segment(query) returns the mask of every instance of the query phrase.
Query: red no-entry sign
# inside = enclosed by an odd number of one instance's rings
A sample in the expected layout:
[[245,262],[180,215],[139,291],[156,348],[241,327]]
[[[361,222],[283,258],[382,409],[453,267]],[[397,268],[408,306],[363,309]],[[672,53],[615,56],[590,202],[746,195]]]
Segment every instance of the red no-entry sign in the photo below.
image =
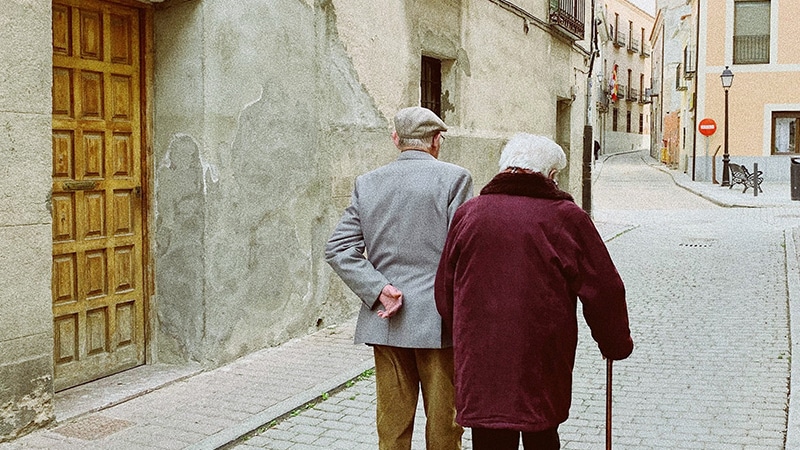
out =
[[698,128],[699,132],[705,136],[710,136],[714,134],[717,128],[716,122],[712,119],[708,118],[703,118],[699,123]]

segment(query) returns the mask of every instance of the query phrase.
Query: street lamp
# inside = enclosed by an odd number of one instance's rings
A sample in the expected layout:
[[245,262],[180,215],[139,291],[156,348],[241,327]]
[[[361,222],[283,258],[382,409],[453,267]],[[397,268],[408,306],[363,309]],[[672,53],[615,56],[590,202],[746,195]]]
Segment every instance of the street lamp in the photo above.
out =
[[728,115],[728,93],[733,81],[734,75],[727,65],[720,76],[725,95],[725,106],[724,129],[724,142],[723,165],[722,183],[721,186],[730,186],[729,163],[729,150]]

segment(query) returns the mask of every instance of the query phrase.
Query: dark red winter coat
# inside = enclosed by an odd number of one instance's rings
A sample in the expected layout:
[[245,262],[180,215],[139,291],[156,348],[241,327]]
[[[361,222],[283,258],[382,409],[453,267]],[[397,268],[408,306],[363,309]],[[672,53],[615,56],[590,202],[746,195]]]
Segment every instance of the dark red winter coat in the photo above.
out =
[[461,426],[529,431],[537,431],[553,428],[567,419],[570,406],[572,377],[578,333],[576,312],[577,298],[581,299],[584,317],[603,355],[614,360],[625,359],[633,350],[623,283],[590,217],[551,181],[540,174],[500,173],[481,191],[481,195],[463,204],[455,214],[437,272],[435,291],[437,307],[454,342],[457,421]]

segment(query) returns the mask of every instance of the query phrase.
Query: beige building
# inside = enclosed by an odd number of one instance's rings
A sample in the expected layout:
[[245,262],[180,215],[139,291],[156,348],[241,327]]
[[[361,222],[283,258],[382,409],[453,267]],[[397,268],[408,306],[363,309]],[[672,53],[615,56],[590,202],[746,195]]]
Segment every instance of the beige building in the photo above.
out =
[[652,66],[652,79],[650,92],[652,101],[651,148],[651,156],[674,168],[686,171],[691,164],[690,158],[695,155],[697,150],[694,131],[697,124],[697,118],[694,97],[696,90],[696,45],[697,33],[695,17],[698,2],[682,0],[662,0],[649,38],[653,51]]
[[646,89],[650,87],[651,71],[651,52],[648,38],[655,18],[627,0],[606,0],[599,9],[600,66],[598,110],[596,140],[600,143],[601,153],[612,153],[649,148],[650,120],[649,96],[646,95]]
[[143,364],[196,362],[212,368],[251,352],[344,320],[357,311],[358,303],[322,260],[322,247],[348,200],[354,177],[397,157],[390,138],[392,114],[402,107],[419,103],[438,111],[451,127],[441,157],[471,169],[479,190],[496,172],[499,152],[506,139],[518,130],[548,135],[565,147],[570,162],[559,183],[581,199],[583,130],[587,115],[586,75],[590,61],[587,20],[591,5],[583,0],[387,0],[271,1],[255,0],[5,0],[0,31],[0,147],[5,158],[0,174],[0,399],[0,442],[53,421],[53,393]]
[[[725,93],[720,76],[727,67],[735,76],[728,91],[728,150],[730,161],[752,168],[756,162],[767,180],[789,180],[790,156],[799,156],[800,124],[800,56],[792,25],[800,10],[800,3],[786,0],[695,0],[686,5],[684,1],[663,1],[659,4],[667,38],[661,40],[669,46],[674,35],[680,36],[680,44],[684,47],[681,55],[665,50],[665,75],[662,91],[667,97],[674,86],[684,89],[680,102],[673,102],[661,114],[662,119],[680,103],[679,143],[677,147],[678,165],[697,180],[722,182],[723,157],[725,150]],[[716,131],[708,137],[696,132],[703,118],[716,122]],[[687,10],[680,14],[668,14],[669,10],[682,8]],[[669,135],[669,126],[660,133],[662,139]],[[674,85],[667,79],[673,73],[677,81]],[[670,55],[675,67],[669,66]],[[693,100],[696,91],[696,106]]]

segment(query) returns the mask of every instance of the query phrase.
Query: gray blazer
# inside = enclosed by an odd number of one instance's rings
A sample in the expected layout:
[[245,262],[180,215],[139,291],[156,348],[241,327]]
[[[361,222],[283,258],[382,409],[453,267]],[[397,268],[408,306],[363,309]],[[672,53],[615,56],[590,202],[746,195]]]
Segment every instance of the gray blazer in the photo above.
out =
[[[434,298],[434,280],[450,223],[456,209],[472,196],[472,177],[466,169],[441,161],[422,151],[408,150],[401,153],[397,160],[357,178],[351,201],[326,245],[325,256],[327,262],[362,302],[355,334],[355,342],[411,348],[440,348],[452,346],[452,336],[443,335],[442,320],[436,309]],[[403,292],[403,306],[392,318],[382,319],[375,313],[383,306],[377,299],[385,284],[391,284]]]

